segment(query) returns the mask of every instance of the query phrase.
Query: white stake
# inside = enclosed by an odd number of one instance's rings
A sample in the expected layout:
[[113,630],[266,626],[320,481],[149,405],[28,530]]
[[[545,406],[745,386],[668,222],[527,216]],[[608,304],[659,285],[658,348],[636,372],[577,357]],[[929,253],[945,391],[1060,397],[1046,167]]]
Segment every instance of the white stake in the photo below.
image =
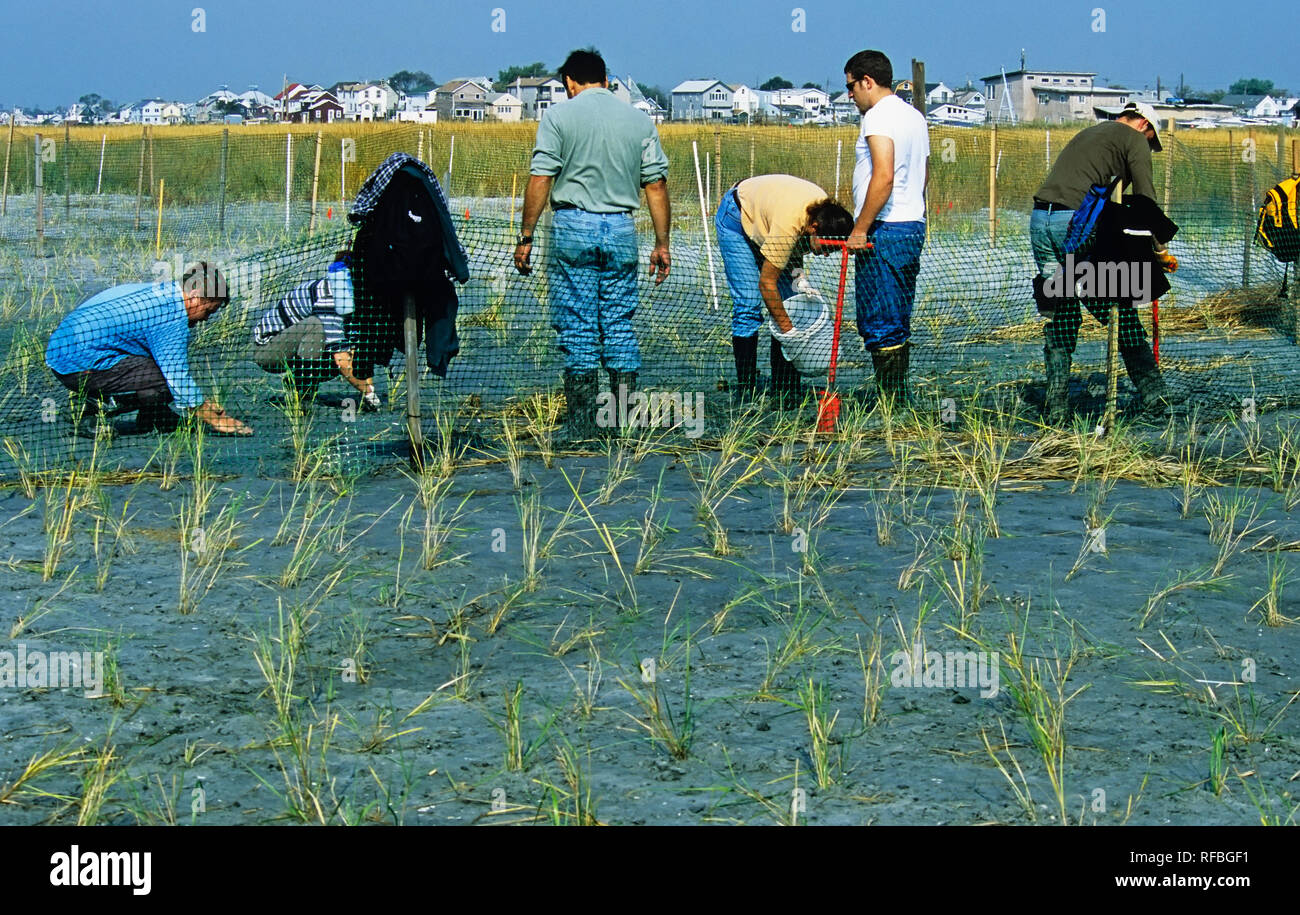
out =
[[713,310],[718,310],[719,306],[713,256],[712,242],[709,230],[709,224],[704,186],[700,166],[697,141],[692,140],[692,144],[696,177],[707,253]]
[[285,227],[286,233],[290,228],[290,212],[291,192],[292,170],[292,133],[286,133],[286,168],[285,191]]
[[444,192],[449,199],[451,195],[450,187],[454,164],[454,147],[455,137],[453,133],[450,137],[449,162],[445,181],[444,182]]
[[101,194],[103,169],[105,157],[106,133],[101,137],[101,154],[99,164],[99,168],[96,191],[96,195]]

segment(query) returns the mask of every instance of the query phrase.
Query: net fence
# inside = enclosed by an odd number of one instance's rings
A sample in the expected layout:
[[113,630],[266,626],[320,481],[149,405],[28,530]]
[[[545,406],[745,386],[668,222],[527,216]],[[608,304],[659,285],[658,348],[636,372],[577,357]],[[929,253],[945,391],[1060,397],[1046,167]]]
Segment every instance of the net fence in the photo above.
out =
[[[533,274],[521,277],[511,261],[535,124],[331,125],[316,127],[200,127],[17,129],[6,146],[4,202],[0,226],[0,341],[5,356],[0,383],[0,475],[77,461],[95,444],[75,434],[76,399],[46,366],[46,348],[59,321],[90,295],[120,282],[162,288],[196,260],[218,264],[231,282],[231,305],[195,328],[187,353],[196,385],[256,430],[251,438],[213,440],[214,461],[280,472],[301,458],[304,441],[330,441],[340,453],[381,451],[405,436],[405,362],[396,351],[374,371],[380,409],[370,412],[322,349],[320,394],[306,424],[285,406],[285,379],[254,361],[253,330],[260,318],[304,285],[324,277],[336,252],[353,247],[355,230],[344,217],[364,179],[393,152],[406,152],[429,165],[446,191],[456,234],[469,256],[469,281],[456,287],[459,350],[443,378],[423,366],[419,382],[427,426],[449,421],[487,437],[499,434],[501,416],[556,410],[564,364],[553,326],[549,213],[539,227]],[[1122,347],[1138,326],[1142,340],[1158,342],[1159,364],[1176,409],[1232,408],[1248,398],[1262,410],[1298,400],[1294,282],[1284,289],[1284,265],[1252,243],[1257,208],[1266,190],[1298,166],[1296,130],[1165,132],[1165,152],[1153,156],[1158,201],[1181,229],[1169,248],[1181,264],[1165,297],[1121,321]],[[1032,195],[1075,128],[1037,126],[990,129],[932,127],[928,225],[911,322],[911,384],[919,401],[959,403],[999,387],[1042,400],[1043,330],[1029,281],[1036,272],[1028,232]],[[712,221],[722,195],[736,182],[756,174],[789,173],[811,180],[851,207],[854,128],[752,128],[663,124],[672,208],[671,274],[657,286],[645,272],[653,237],[646,208],[635,214],[641,271],[634,319],[643,390],[702,396],[708,417],[725,417],[735,400],[731,296]],[[1104,395],[1106,329],[1085,310],[1080,315],[1069,397],[1075,410],[1097,409]],[[856,259],[849,258],[836,387],[871,398],[872,362],[858,335],[854,294]],[[839,254],[803,259],[809,281],[832,313],[840,281]],[[125,466],[155,460],[166,449],[157,437],[121,435],[105,448]],[[361,327],[353,318],[345,331],[354,343],[394,329]],[[1120,404],[1134,402],[1135,391],[1120,369]],[[759,346],[761,372],[766,375],[767,329]],[[706,420],[704,442],[718,429]]]

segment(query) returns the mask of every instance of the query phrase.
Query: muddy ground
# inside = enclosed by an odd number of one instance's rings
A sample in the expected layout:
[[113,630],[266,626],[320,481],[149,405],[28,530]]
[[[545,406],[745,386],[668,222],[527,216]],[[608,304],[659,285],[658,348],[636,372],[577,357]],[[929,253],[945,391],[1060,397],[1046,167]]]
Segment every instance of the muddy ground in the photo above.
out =
[[[187,480],[164,492],[157,478],[103,489],[105,502],[75,517],[70,547],[44,582],[46,501],[9,484],[0,495],[0,556],[6,561],[3,623],[29,618],[8,641],[27,650],[106,650],[120,674],[98,699],[74,689],[4,689],[0,785],[12,785],[30,758],[52,748],[80,754],[34,781],[48,796],[17,792],[0,821],[198,822],[603,823],[1057,823],[1062,809],[1017,697],[1016,644],[1055,696],[1050,670],[1064,673],[1064,813],[1070,822],[1243,824],[1295,818],[1297,628],[1263,625],[1259,602],[1273,561],[1289,574],[1298,534],[1286,491],[1275,492],[1258,477],[1193,493],[1183,518],[1180,489],[1119,481],[1098,501],[1099,481],[1005,482],[995,498],[996,537],[974,492],[957,495],[905,461],[890,460],[882,429],[870,419],[850,464],[778,447],[718,508],[727,554],[698,516],[699,484],[719,452],[674,449],[671,429],[655,444],[612,446],[607,454],[523,458],[519,490],[501,453],[463,452],[440,498],[433,528],[450,532],[424,570],[421,553],[424,510],[399,461],[338,487],[292,483],[247,473],[218,483],[206,517],[215,532],[224,504],[237,507],[215,581],[188,614],[180,611],[181,513],[195,489]],[[1000,689],[891,682],[919,633],[927,651],[999,651]],[[1223,547],[1211,540],[1207,512],[1238,495],[1247,503],[1232,529],[1247,532],[1211,577]],[[526,589],[521,507],[539,506],[541,552],[534,589]],[[299,653],[280,708],[256,659],[260,637],[267,667],[279,666],[290,643]],[[827,484],[791,510],[786,524],[782,482],[809,467]],[[92,544],[93,516],[130,518],[115,551]],[[1190,440],[1177,424],[1138,431],[1151,447],[1176,453]],[[1243,427],[1203,425],[1193,439],[1231,454]],[[1086,551],[1089,506],[1100,505],[1105,551]],[[517,758],[508,762],[507,705],[518,688]],[[832,724],[823,745],[810,736],[809,705]],[[1296,616],[1294,586],[1282,585],[1278,612]],[[1012,453],[1040,434],[1022,421]],[[879,686],[878,703],[864,699],[865,669]],[[300,620],[301,635],[282,634],[281,619]],[[190,538],[189,575],[204,568]],[[1279,416],[1270,414],[1261,441],[1266,449]],[[1192,583],[1155,601],[1152,595],[1180,581]],[[668,730],[653,735],[655,703]]]

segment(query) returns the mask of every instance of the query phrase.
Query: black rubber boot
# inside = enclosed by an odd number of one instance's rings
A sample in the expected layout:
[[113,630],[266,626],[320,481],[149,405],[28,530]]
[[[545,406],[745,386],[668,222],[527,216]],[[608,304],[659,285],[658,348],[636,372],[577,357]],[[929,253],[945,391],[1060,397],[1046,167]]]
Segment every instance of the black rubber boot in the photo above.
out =
[[1045,368],[1045,397],[1043,411],[1044,422],[1053,425],[1065,424],[1069,417],[1068,388],[1073,354],[1066,350],[1044,346]]
[[793,363],[784,356],[779,341],[772,339],[770,348],[771,384],[771,394],[782,409],[791,409],[797,407],[802,403],[803,397],[801,378]]
[[169,433],[176,430],[180,423],[180,417],[168,405],[173,399],[168,389],[155,389],[137,392],[133,397],[132,403],[137,404],[139,409],[134,428],[135,434],[152,433]]
[[566,411],[561,434],[560,444],[570,445],[594,440],[596,434],[596,417],[595,408],[598,389],[598,370],[580,370],[566,369],[564,382],[565,390]]
[[900,346],[882,350],[871,351],[877,389],[882,399],[888,399],[895,404],[904,404],[907,399],[907,379],[909,368],[909,344],[905,343]]
[[1161,372],[1155,361],[1152,350],[1146,344],[1126,348],[1122,346],[1120,352],[1130,379],[1138,393],[1140,414],[1143,418],[1160,419],[1166,416],[1169,408],[1168,391]]
[[758,376],[757,367],[757,354],[758,334],[747,337],[733,336],[732,341],[736,373],[736,390],[741,400],[751,400],[756,393]]
[[87,396],[78,404],[74,398],[74,434],[79,437],[89,439],[95,439],[100,433],[101,428],[106,429],[110,436],[112,428],[102,408],[101,400],[92,396]]

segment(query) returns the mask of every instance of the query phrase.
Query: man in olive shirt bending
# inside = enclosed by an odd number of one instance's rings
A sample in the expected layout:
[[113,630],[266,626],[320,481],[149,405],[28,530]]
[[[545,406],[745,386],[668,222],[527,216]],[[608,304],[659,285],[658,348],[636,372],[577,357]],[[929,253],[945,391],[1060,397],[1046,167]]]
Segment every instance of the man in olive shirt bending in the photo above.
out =
[[573,51],[560,70],[570,100],[547,111],[539,124],[525,196],[521,235],[513,255],[519,273],[530,274],[533,233],[548,196],[553,209],[549,271],[551,318],[565,362],[566,436],[571,442],[594,438],[599,367],[608,369],[612,392],[634,391],[641,358],[632,322],[637,304],[638,247],[633,214],[640,206],[640,190],[644,187],[656,237],[649,264],[658,284],[669,274],[669,202],[666,187],[668,164],[652,120],[609,92],[605,62],[591,51]]
[[[1161,151],[1154,110],[1142,103],[1129,103],[1115,121],[1106,121],[1080,131],[1068,142],[1035,196],[1030,225],[1030,240],[1041,284],[1051,279],[1066,261],[1064,243],[1071,219],[1093,185],[1108,185],[1113,177],[1119,177],[1122,186],[1131,184],[1130,193],[1155,200],[1151,151]],[[1068,380],[1081,319],[1079,299],[1072,297],[1056,299],[1054,308],[1044,327],[1046,384],[1045,417],[1050,423],[1061,423],[1068,415]],[[1146,411],[1165,402],[1166,388],[1137,312],[1130,304],[1117,308],[1121,357]]]

